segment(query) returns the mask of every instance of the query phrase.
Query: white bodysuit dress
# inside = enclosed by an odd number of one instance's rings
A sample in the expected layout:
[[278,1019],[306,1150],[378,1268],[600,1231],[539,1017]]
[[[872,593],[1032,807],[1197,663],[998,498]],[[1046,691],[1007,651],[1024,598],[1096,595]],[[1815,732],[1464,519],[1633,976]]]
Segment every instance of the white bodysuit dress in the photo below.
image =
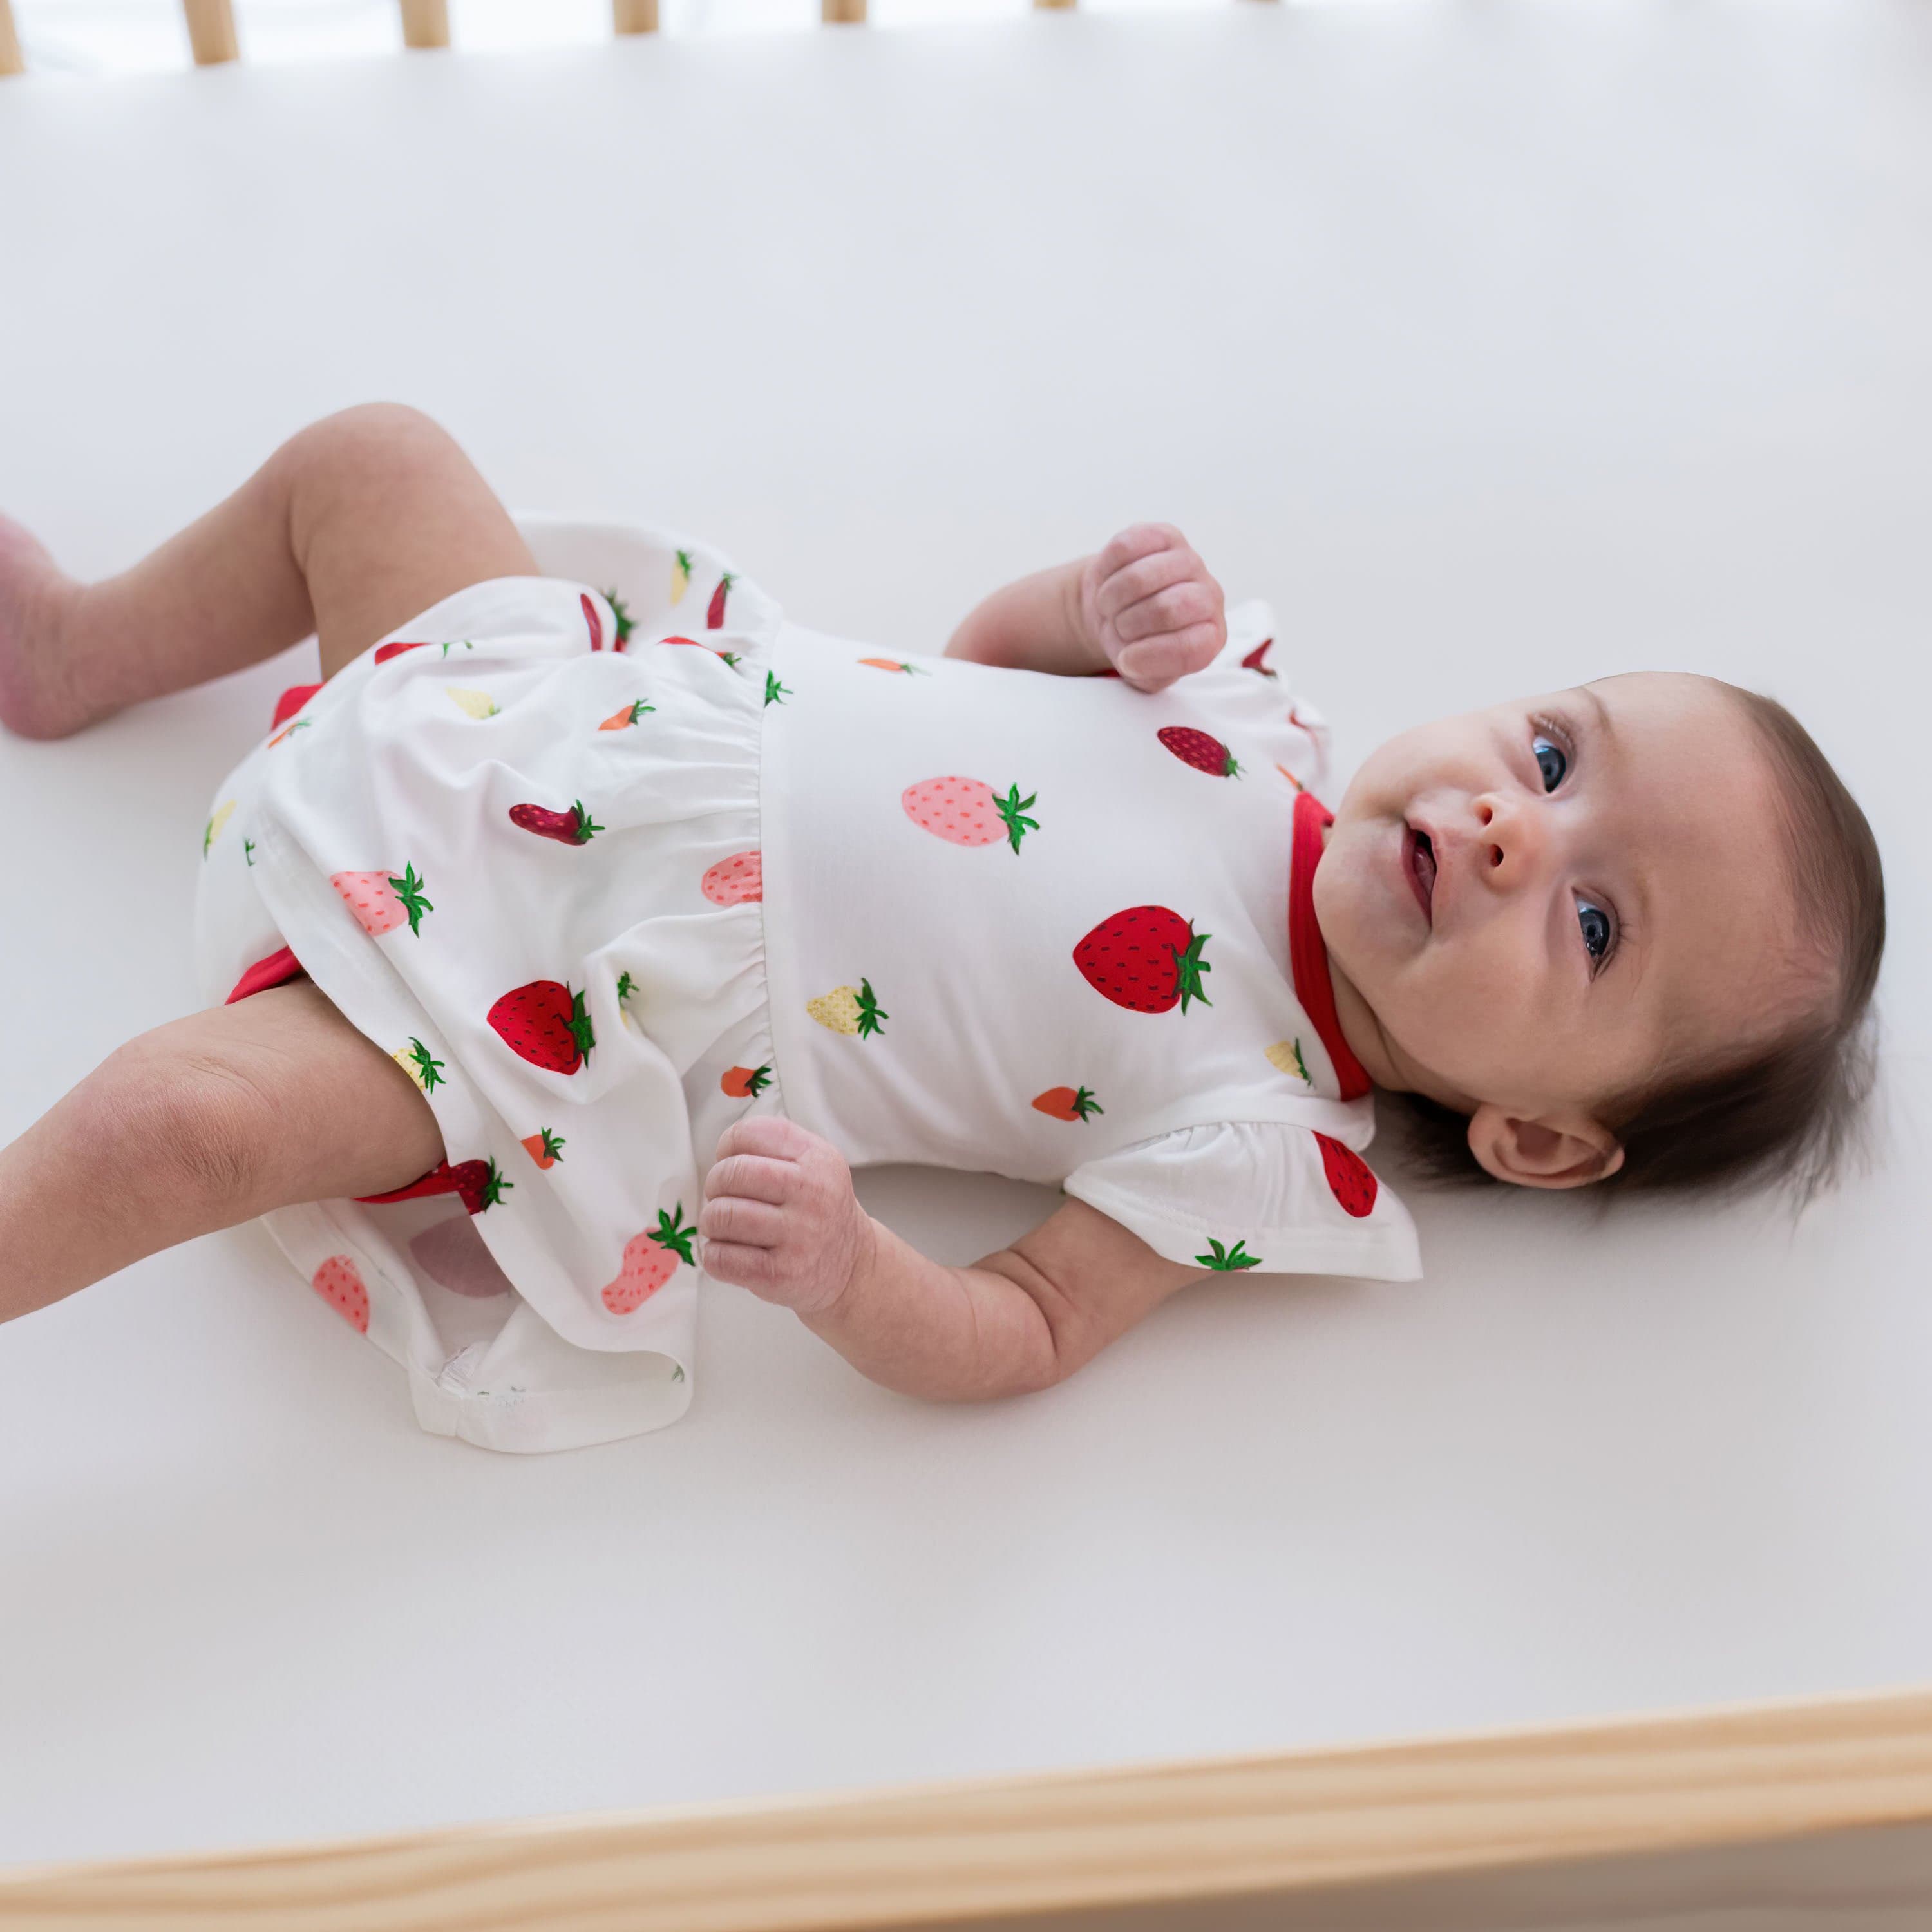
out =
[[640,530],[524,519],[542,576],[476,584],[416,618],[322,686],[288,693],[272,731],[218,791],[204,833],[196,962],[208,1002],[243,998],[302,971],[425,1090],[447,1149],[437,1169],[393,1196],[278,1210],[266,1225],[316,1292],[405,1368],[422,1426],[500,1450],[580,1447],[673,1422],[692,1396],[703,1178],[725,1126],[748,1113],[782,1112],[835,1143],[854,1165],[911,1161],[1060,1184],[1172,1258],[1215,1269],[1415,1278],[1417,1245],[1408,1214],[1358,1156],[1374,1130],[1368,1081],[1341,1037],[1310,893],[1321,849],[1323,726],[1276,679],[1266,607],[1238,608],[1216,663],[1164,691],[879,652],[802,628],[701,544]]

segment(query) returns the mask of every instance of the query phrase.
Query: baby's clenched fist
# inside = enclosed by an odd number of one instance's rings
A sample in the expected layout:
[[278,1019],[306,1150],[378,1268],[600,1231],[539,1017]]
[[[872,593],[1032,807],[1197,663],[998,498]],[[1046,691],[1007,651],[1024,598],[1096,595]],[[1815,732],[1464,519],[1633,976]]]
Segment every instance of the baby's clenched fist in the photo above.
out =
[[807,1315],[821,1313],[836,1303],[872,1246],[873,1225],[855,1198],[848,1162],[830,1142],[780,1115],[760,1115],[736,1121],[722,1136],[705,1182],[698,1228],[703,1244],[701,1265],[713,1278],[745,1286],[760,1298]]
[[1144,691],[1156,692],[1212,662],[1227,641],[1224,596],[1220,586],[1178,530],[1166,524],[1135,526],[1117,536],[1082,568],[1079,588],[1082,620],[1088,634],[1124,680]]

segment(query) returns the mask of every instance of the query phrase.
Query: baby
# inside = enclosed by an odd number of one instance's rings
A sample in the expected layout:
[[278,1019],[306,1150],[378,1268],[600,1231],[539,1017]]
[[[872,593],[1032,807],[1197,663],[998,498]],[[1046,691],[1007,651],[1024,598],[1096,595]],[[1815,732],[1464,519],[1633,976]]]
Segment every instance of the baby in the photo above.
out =
[[[1317,800],[1326,729],[1280,682],[1266,610],[1234,610],[1178,531],[1151,525],[990,596],[935,660],[888,655],[802,628],[701,544],[634,530],[512,520],[449,438],[414,411],[375,405],[329,418],[296,436],[232,497],[120,578],[79,586],[19,526],[0,522],[0,719],[28,736],[64,736],[125,704],[236,670],[316,634],[324,682],[286,693],[269,733],[218,790],[202,837],[196,952],[208,1008],[124,1046],[0,1156],[0,1321],[46,1304],[160,1249],[259,1215],[324,1300],[406,1367],[423,1426],[504,1450],[560,1448],[662,1425],[688,1403],[699,1270],[786,1306],[874,1381],[928,1398],[982,1398],[1054,1384],[1185,1284],[1220,1270],[1413,1278],[1420,1272],[1408,1216],[1364,1161],[1376,1090],[1404,1098],[1437,1166],[1526,1187],[1682,1187],[1828,1173],[1870,1078],[1865,1021],[1883,941],[1882,879],[1866,820],[1802,728],[1771,700],[1702,676],[1633,674],[1427,725],[1382,746],[1330,813]],[[862,1210],[850,1168],[887,1160],[952,1166],[1059,1184],[1066,1199],[1031,1234],[965,1268],[933,1262]]]

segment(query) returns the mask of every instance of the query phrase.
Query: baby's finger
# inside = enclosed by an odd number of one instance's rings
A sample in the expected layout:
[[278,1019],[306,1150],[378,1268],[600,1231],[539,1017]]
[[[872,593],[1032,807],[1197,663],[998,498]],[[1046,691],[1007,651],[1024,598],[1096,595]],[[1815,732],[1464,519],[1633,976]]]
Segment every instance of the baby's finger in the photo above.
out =
[[1102,580],[1095,597],[1101,615],[1111,617],[1161,590],[1204,574],[1198,559],[1185,545],[1161,550],[1122,566]]
[[1130,526],[1112,538],[1099,555],[1097,574],[1102,578],[1141,558],[1179,545],[1185,547],[1179,532],[1170,525],[1143,524]]
[[704,1180],[704,1197],[708,1200],[734,1196],[762,1202],[782,1204],[790,1199],[799,1185],[799,1169],[794,1162],[754,1154],[741,1153],[729,1154],[715,1162]]
[[1212,622],[1220,616],[1220,599],[1213,585],[1196,578],[1165,588],[1121,610],[1113,620],[1114,632],[1124,644],[1184,631],[1196,623]]
[[732,1123],[719,1138],[713,1160],[730,1154],[740,1153],[795,1160],[812,1145],[817,1138],[783,1114],[763,1114],[746,1117]]
[[1144,690],[1156,691],[1210,663],[1225,642],[1224,627],[1204,622],[1180,632],[1130,645],[1120,652],[1116,665],[1124,679]]
[[706,1242],[716,1241],[761,1247],[776,1247],[785,1232],[786,1217],[782,1209],[757,1199],[730,1197],[708,1200],[700,1212],[698,1231]]
[[705,1241],[699,1256],[703,1270],[716,1280],[740,1286],[761,1294],[767,1294],[776,1280],[777,1259],[772,1249],[742,1244]]

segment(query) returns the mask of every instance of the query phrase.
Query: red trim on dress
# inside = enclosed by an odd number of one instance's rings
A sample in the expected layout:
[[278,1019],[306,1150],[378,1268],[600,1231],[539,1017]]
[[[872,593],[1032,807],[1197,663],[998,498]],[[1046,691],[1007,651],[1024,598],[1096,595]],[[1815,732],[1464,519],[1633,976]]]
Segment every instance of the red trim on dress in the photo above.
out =
[[246,970],[224,1003],[230,1004],[300,976],[304,970],[290,949],[285,946],[255,962]]
[[1303,790],[1294,799],[1288,897],[1288,932],[1290,962],[1296,994],[1328,1054],[1339,1081],[1340,1099],[1352,1101],[1370,1094],[1372,1083],[1346,1042],[1339,1024],[1325,944],[1316,920],[1312,903],[1313,877],[1323,851],[1322,832],[1333,822],[1333,814],[1311,793]]

